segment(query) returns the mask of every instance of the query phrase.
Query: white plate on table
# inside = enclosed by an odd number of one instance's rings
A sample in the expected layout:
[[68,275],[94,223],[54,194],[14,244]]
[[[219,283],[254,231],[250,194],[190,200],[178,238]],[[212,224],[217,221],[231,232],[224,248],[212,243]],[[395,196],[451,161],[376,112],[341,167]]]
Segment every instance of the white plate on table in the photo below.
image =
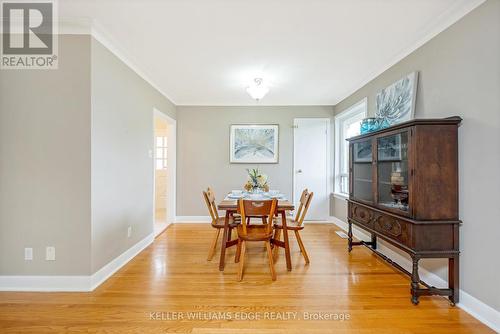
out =
[[228,198],[233,199],[240,199],[245,197],[245,194],[241,193],[242,194],[234,194],[230,193],[229,195],[228,193]]

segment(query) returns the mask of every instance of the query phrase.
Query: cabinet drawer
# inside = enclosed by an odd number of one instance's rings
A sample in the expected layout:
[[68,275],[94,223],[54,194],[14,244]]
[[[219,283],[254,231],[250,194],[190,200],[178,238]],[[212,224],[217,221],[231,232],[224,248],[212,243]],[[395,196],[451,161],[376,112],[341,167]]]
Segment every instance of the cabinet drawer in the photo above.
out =
[[357,223],[362,226],[364,225],[377,233],[404,245],[408,247],[412,248],[412,224],[401,219],[379,212],[367,207],[353,203],[349,203],[349,218],[353,219]]
[[349,217],[362,224],[368,226],[368,227],[373,228],[373,211],[363,206],[351,203],[349,203]]
[[383,235],[396,240],[409,247],[412,247],[411,238],[412,224],[409,223],[400,219],[395,218],[391,216],[382,214],[377,214],[374,218],[373,225],[375,230]]

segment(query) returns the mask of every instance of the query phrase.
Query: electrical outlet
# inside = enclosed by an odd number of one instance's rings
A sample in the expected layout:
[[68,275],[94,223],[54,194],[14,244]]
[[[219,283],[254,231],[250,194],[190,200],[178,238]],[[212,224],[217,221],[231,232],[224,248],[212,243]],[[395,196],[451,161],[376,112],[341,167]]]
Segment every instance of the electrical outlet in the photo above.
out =
[[46,260],[49,261],[55,261],[55,247],[51,246],[47,246],[46,249]]
[[132,227],[130,226],[128,226],[127,233],[127,237],[130,238],[132,234]]
[[26,261],[30,261],[33,260],[33,248],[25,248],[24,251],[24,258]]

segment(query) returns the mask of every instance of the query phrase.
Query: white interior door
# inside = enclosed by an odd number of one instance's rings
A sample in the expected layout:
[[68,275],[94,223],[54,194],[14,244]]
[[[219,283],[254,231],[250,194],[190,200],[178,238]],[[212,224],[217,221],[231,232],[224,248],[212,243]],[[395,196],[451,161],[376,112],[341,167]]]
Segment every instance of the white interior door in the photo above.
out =
[[328,174],[329,166],[329,128],[330,120],[322,118],[298,118],[294,120],[294,202],[297,209],[302,191],[306,188],[310,191],[314,192],[313,198],[307,215],[305,220],[327,220],[329,213]]

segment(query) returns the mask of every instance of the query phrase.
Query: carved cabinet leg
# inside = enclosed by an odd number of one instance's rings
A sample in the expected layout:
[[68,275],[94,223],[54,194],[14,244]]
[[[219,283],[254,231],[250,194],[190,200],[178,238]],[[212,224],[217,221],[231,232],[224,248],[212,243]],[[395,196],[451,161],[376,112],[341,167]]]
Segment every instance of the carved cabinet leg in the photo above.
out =
[[412,269],[411,280],[411,293],[412,297],[411,298],[411,302],[415,305],[419,304],[418,296],[419,280],[420,282],[418,271],[418,266],[419,258],[415,256],[411,258],[413,263]]
[[377,249],[377,237],[376,235],[372,233],[371,236],[371,245],[372,249]]
[[352,238],[353,234],[352,233],[352,223],[350,222],[348,222],[348,252],[351,252],[352,250]]
[[453,291],[452,295],[449,298],[451,305],[454,306],[459,300],[459,257],[458,255],[451,258],[449,258],[448,271],[448,275],[449,289],[452,289]]

